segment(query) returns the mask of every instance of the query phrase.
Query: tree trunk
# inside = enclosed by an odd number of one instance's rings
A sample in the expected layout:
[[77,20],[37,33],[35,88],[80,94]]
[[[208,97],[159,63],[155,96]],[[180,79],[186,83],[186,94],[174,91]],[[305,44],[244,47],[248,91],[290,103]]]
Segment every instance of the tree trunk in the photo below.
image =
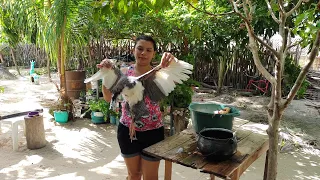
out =
[[94,62],[91,60],[94,58],[92,58],[94,55],[93,49],[92,51],[90,44],[90,41],[89,41],[87,49],[88,53],[88,60],[86,65],[89,65],[89,67],[93,67],[94,66]]
[[10,48],[10,50],[12,57],[14,63],[17,71],[19,73],[17,74],[21,76],[21,74],[19,70],[19,68],[16,61],[14,53],[12,48]]
[[62,66],[65,66],[62,64],[61,49],[61,39],[59,39],[57,43],[58,49],[58,54],[57,58],[58,57],[57,61],[57,65],[59,77],[60,83],[60,90],[63,86],[62,73],[63,73],[62,70]]
[[0,63],[4,63],[3,55],[0,53]]
[[274,121],[273,126],[269,126],[268,130],[267,131],[269,138],[269,145],[268,164],[268,168],[267,179],[270,180],[276,180],[277,175],[277,171],[278,159],[277,161],[278,155],[278,151],[279,133],[279,125],[280,119],[276,119],[275,117]]
[[[270,1],[266,1],[270,13],[272,17],[279,25],[279,33],[283,40],[281,48],[278,50],[274,49],[254,34],[253,28],[251,24],[252,16],[252,6],[251,1],[242,2],[241,7],[244,13],[244,15],[238,8],[238,2],[240,1],[230,0],[233,7],[233,11],[245,22],[249,37],[249,48],[252,53],[255,65],[262,74],[272,85],[272,94],[270,103],[268,105],[268,116],[269,126],[267,131],[269,138],[268,172],[267,177],[268,180],[276,180],[277,174],[277,160],[279,137],[279,129],[280,123],[284,109],[288,106],[296,94],[301,85],[301,84],[319,51],[320,41],[320,30],[318,30],[309,58],[308,64],[303,68],[290,91],[286,100],[282,99],[281,94],[281,82],[284,69],[284,62],[287,55],[288,48],[287,47],[287,41],[290,41],[290,35],[285,29],[287,17],[291,16],[303,1],[299,0],[298,4],[289,11],[285,11],[280,8],[279,15],[279,20],[275,15],[270,5]],[[275,76],[271,75],[263,66],[259,57],[258,51],[257,42],[268,48],[275,57],[275,70]],[[284,3],[280,1],[279,4]]]
[[51,76],[50,63],[50,59],[47,55],[47,65],[48,77],[50,81],[52,81]]
[[[280,101],[281,96],[274,95],[274,99],[270,99],[270,103],[273,102],[273,111],[272,116],[268,116],[269,124],[267,131],[269,138],[269,145],[268,164],[268,168],[267,179],[270,180],[276,180],[277,176],[278,156],[279,133],[279,128],[282,115],[283,111],[280,106],[282,106],[278,102],[279,99]],[[274,93],[277,94],[277,92]]]
[[184,35],[183,37],[183,55],[187,55],[189,51],[188,44],[189,46],[188,40]]
[[65,69],[65,52],[64,41],[65,33],[64,31],[66,23],[66,16],[64,16],[64,23],[62,29],[61,35],[59,43],[59,54],[58,54],[60,58],[58,60],[58,67],[60,62],[60,80],[60,89],[63,89],[63,92],[61,93],[66,93],[67,89],[66,88]]
[[280,59],[277,60],[275,64],[275,77],[276,83],[273,92],[274,93],[272,97],[273,99],[269,100],[274,103],[271,105],[272,111],[273,109],[272,114],[269,120],[269,126],[267,132],[269,136],[269,145],[268,164],[268,168],[267,179],[270,180],[276,180],[277,176],[277,168],[278,162],[277,158],[278,153],[279,131],[280,122],[282,115],[283,111],[282,104],[282,87],[281,83],[284,67],[283,65],[285,56],[280,52]]
[[31,117],[25,116],[25,122],[27,147],[29,149],[38,149],[44,147],[46,144],[45,133],[44,129],[43,116],[42,115]]
[[225,75],[224,77],[224,75],[226,62],[225,58],[221,58],[220,60],[219,67],[219,71],[218,84],[217,93],[221,93],[224,80]]

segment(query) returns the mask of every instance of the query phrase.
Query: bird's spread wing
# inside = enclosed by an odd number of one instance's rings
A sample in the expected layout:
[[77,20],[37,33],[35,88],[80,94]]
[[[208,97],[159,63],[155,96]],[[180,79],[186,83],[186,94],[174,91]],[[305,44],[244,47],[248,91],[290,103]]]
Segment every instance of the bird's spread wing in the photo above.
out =
[[144,88],[145,86],[144,93],[154,102],[158,102],[162,100],[165,96],[164,92],[163,94],[162,92],[154,81],[154,77],[153,75],[151,79],[151,77],[147,79],[142,81]]
[[193,65],[192,65],[188,63],[180,60],[176,61],[171,61],[170,65],[168,67],[160,69],[160,70],[155,73],[155,75],[154,82],[155,82],[157,86],[165,96],[168,96],[170,92],[172,92],[176,86],[176,83],[181,84],[185,81],[189,79],[189,75],[192,74]]
[[158,102],[159,101],[166,96],[168,96],[170,92],[172,92],[176,86],[176,83],[181,84],[185,81],[189,79],[189,75],[193,73],[192,72],[193,66],[192,65],[188,63],[183,61],[177,60],[177,63],[176,61],[172,61],[168,67],[164,68],[159,68],[158,66],[152,70],[150,71],[153,71],[148,74],[148,78],[143,80],[143,85],[145,88],[145,93],[149,96],[151,100]]
[[92,81],[96,81],[102,79],[102,83],[107,89],[111,89],[113,86],[117,81],[121,75],[121,71],[119,69],[115,68],[110,68],[108,69],[104,68],[102,69],[101,69],[91,77],[86,79],[85,79],[84,83],[87,83]]

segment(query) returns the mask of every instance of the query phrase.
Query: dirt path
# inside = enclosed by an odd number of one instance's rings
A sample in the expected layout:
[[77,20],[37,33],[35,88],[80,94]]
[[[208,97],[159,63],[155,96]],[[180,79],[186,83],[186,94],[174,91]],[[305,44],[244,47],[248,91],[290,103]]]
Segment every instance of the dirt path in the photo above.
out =
[[[0,179],[6,180],[25,179],[109,179],[116,180],[125,179],[126,173],[126,169],[123,160],[120,155],[116,137],[116,127],[111,125],[95,125],[91,123],[89,119],[78,119],[74,122],[70,122],[64,125],[57,124],[52,120],[52,116],[48,114],[48,106],[54,102],[57,98],[57,93],[53,84],[49,82],[47,78],[41,76],[40,85],[35,85],[30,82],[28,77],[15,80],[0,80],[0,86],[5,87],[5,92],[0,95],[0,115],[38,108],[44,108],[44,119],[47,143],[46,147],[36,150],[30,150],[26,148],[26,142],[22,132],[20,130],[19,150],[16,152],[12,151],[11,130],[8,125],[2,125],[2,134],[0,134]],[[294,148],[284,153],[279,153],[279,166],[278,179],[282,180],[299,179],[307,179],[320,180],[320,152],[312,146],[305,145],[299,148]],[[231,93],[227,95],[216,97],[206,94],[199,94],[194,96],[195,101],[205,100],[236,105],[241,111],[241,118],[257,122],[267,122],[262,109],[264,105],[268,103],[268,99],[259,97],[242,97]],[[309,102],[299,101],[295,101],[286,112],[285,121],[289,124],[297,124],[301,130],[300,135],[297,129],[289,128],[294,131],[296,137],[304,137],[302,132],[309,133],[306,135],[311,135],[315,142],[319,142],[319,117],[318,112],[311,107],[303,105]],[[208,175],[198,172],[200,171],[174,164],[173,169],[173,180],[187,179],[194,180],[206,179]],[[244,174],[241,178],[243,180],[255,180],[262,179],[264,164],[264,154],[261,158],[257,160]],[[159,174],[161,180],[163,178],[164,169],[162,160]]]

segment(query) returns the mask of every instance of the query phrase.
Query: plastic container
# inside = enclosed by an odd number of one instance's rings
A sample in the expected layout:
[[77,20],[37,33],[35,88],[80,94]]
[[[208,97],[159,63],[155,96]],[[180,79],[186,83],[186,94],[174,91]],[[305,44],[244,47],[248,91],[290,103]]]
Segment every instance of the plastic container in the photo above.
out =
[[68,112],[66,111],[54,111],[54,118],[56,122],[63,123],[67,123],[68,119]]
[[110,114],[110,123],[112,124],[116,124],[117,119],[116,118],[115,116],[111,116]]
[[[189,108],[191,116],[193,127],[196,133],[199,133],[202,129],[207,128],[222,128],[232,130],[233,124],[233,120],[235,116],[239,116],[240,114],[239,110],[234,107],[221,104],[209,103],[204,103],[194,102],[189,105]],[[228,107],[232,110],[227,114],[214,114],[214,111],[218,111],[224,109],[222,108]]]
[[105,123],[104,117],[102,113],[100,112],[91,112],[91,119],[92,123],[96,124],[100,124]]
[[37,86],[38,85],[40,84],[39,79],[39,77],[36,73],[33,77],[34,78],[34,82]]

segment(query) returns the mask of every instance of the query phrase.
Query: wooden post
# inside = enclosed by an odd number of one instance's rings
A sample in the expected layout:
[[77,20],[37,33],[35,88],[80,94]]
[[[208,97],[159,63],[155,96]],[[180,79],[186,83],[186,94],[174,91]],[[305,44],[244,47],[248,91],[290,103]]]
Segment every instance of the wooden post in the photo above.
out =
[[239,167],[232,173],[231,178],[231,180],[239,180],[240,178],[241,173],[240,170],[241,167]]
[[165,160],[165,173],[164,180],[171,180],[172,176],[172,162],[170,161]]
[[44,129],[43,116],[41,115],[37,116],[30,117],[26,116],[24,117],[25,121],[25,129],[27,145],[27,148],[32,150],[33,149],[38,149],[44,147],[46,144],[45,133]]
[[211,174],[210,175],[210,180],[215,180],[215,175]]
[[188,122],[186,120],[186,111],[185,109],[187,108],[178,108],[174,107],[173,109],[173,113],[174,111],[179,112],[183,114],[179,114],[173,115],[173,119],[174,125],[175,134],[180,132],[186,129],[187,128],[187,124]]

